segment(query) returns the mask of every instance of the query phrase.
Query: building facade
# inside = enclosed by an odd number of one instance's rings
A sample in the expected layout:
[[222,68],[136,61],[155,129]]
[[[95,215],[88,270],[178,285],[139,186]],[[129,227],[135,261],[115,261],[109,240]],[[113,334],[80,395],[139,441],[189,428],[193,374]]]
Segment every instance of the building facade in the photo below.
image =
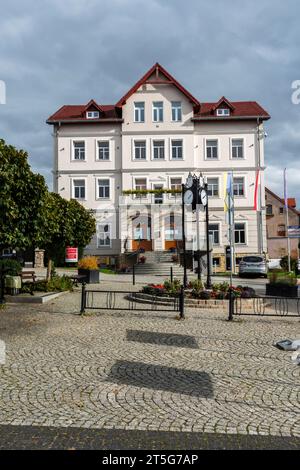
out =
[[[286,211],[284,199],[282,199],[277,195],[267,188],[265,188],[266,210],[267,236],[268,255],[270,259],[279,259],[288,255],[288,245],[286,221]],[[290,226],[298,226],[300,213],[296,208],[296,202],[294,198],[288,198],[288,222]],[[299,258],[299,238],[290,238],[290,250],[292,258]]]
[[[266,232],[264,196],[264,123],[270,116],[257,102],[232,102],[223,97],[215,103],[199,102],[157,62],[115,105],[101,105],[92,100],[86,105],[68,105],[61,108],[46,121],[54,127],[54,190],[67,199],[76,198],[87,208],[93,209],[97,222],[97,234],[85,251],[88,255],[113,256],[142,247],[147,251],[162,251],[174,249],[182,240],[181,195],[177,193],[145,193],[146,190],[179,190],[190,172],[197,174],[201,171],[207,179],[209,192],[210,230],[213,246],[213,260],[217,270],[224,270],[226,266],[227,227],[224,215],[224,173],[233,171],[234,182],[235,224],[235,251],[237,259],[245,254],[266,252]],[[187,213],[187,246],[193,248],[195,226],[193,214]],[[256,175],[259,170],[258,210],[253,210],[256,184]],[[204,214],[200,221],[200,233],[204,241]]]

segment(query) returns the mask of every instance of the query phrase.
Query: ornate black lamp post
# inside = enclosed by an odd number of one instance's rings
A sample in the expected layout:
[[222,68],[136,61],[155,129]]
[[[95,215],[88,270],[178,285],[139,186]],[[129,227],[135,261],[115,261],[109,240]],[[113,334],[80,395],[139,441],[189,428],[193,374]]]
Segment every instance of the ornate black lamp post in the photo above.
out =
[[205,208],[206,216],[206,240],[207,262],[207,280],[206,287],[211,289],[211,272],[209,246],[209,216],[207,192],[207,183],[204,179],[201,172],[199,177],[190,173],[189,173],[186,184],[182,184],[182,220],[183,242],[184,268],[184,286],[186,287],[187,278],[186,273],[186,257],[185,234],[185,205],[192,204],[192,210],[196,212],[197,234],[197,247],[196,256],[198,267],[198,279],[201,280],[201,266],[200,247],[199,216],[200,204]]

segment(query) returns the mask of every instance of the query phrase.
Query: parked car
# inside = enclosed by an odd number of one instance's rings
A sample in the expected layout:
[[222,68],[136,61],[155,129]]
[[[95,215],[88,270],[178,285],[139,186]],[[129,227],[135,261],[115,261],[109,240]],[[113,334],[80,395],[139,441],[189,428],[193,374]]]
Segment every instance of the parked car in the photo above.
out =
[[239,276],[242,277],[247,275],[251,275],[262,276],[266,278],[268,273],[268,266],[266,261],[264,257],[263,256],[255,255],[250,255],[248,256],[244,256],[241,260],[239,264]]
[[299,275],[300,273],[300,258],[298,258],[296,266],[296,271],[295,269],[296,275]]

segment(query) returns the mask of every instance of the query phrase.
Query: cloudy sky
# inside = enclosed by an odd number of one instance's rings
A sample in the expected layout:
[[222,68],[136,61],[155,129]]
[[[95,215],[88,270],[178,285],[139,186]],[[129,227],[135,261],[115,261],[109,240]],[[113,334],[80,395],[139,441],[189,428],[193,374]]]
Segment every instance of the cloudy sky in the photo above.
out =
[[45,176],[50,188],[52,183],[52,146],[51,127],[45,124],[46,118],[64,104],[83,104],[92,98],[103,104],[114,104],[155,62],[159,62],[201,101],[217,101],[222,94],[231,100],[257,100],[273,117],[267,124],[268,136],[265,141],[265,158],[267,167],[267,186],[282,195],[282,173],[285,165],[288,169],[289,196],[296,196],[300,207],[300,106],[292,103],[292,82],[300,78],[300,34],[299,21],[300,5],[298,0],[184,0],[1,0],[0,19],[0,79],[6,82],[7,103],[0,106],[0,136],[10,143],[29,152],[31,167]]

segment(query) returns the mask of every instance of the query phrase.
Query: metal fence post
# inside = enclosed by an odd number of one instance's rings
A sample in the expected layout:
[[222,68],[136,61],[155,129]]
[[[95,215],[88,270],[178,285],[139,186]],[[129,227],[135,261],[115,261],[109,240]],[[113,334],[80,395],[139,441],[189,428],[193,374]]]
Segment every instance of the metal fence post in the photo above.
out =
[[179,298],[179,303],[180,315],[180,319],[181,319],[185,318],[184,311],[184,288],[185,287],[181,286]]
[[0,304],[4,304],[5,302],[4,292],[5,290],[5,268],[4,270],[1,266],[0,277],[0,287],[1,291],[0,300]]
[[86,283],[84,282],[82,282],[81,299],[81,307],[80,314],[83,314],[85,312],[86,302]]
[[133,276],[133,285],[135,285],[135,264],[133,264],[132,274]]
[[171,265],[170,270],[170,279],[172,283],[173,281],[173,268]]
[[228,321],[229,321],[233,320],[234,306],[234,298],[231,288],[229,291],[229,312]]

